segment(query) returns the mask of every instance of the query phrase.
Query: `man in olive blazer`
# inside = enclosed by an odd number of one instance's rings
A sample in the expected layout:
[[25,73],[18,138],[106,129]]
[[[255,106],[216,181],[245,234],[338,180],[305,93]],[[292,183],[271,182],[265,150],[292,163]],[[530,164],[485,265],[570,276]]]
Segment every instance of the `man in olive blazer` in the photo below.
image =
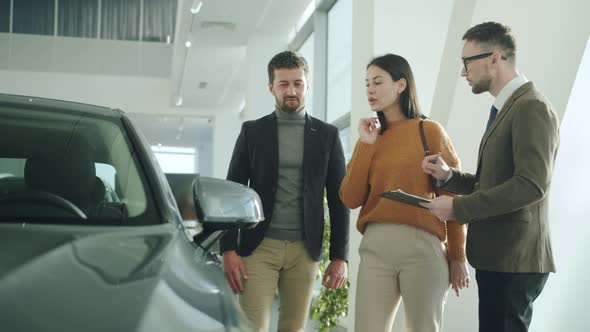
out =
[[476,25],[465,33],[464,39],[462,76],[467,79],[474,93],[490,92],[495,98],[487,128],[480,144],[476,174],[469,174],[449,169],[445,162],[436,156],[426,157],[422,164],[424,171],[434,176],[445,190],[464,195],[454,198],[443,196],[426,205],[438,217],[445,220],[453,219],[462,224],[469,223],[467,241],[467,254],[469,262],[476,270],[479,298],[479,331],[527,331],[532,317],[532,304],[543,289],[549,273],[555,271],[551,245],[548,217],[548,196],[559,139],[559,120],[551,105],[531,83],[516,70],[514,40],[508,27],[492,22]]

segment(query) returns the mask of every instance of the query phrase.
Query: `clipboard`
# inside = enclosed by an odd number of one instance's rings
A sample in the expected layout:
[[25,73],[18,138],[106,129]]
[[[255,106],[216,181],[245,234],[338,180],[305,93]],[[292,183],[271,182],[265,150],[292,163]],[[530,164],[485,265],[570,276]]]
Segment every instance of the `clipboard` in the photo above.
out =
[[418,196],[406,193],[398,188],[397,190],[393,190],[384,192],[379,195],[384,198],[407,204],[420,208],[427,209],[419,204],[420,202],[427,203],[431,203],[432,201],[428,199]]

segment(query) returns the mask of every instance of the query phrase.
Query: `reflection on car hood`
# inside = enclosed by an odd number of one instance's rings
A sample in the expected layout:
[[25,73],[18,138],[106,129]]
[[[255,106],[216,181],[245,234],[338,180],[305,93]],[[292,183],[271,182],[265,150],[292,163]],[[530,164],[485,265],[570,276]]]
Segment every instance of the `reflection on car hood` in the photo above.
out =
[[[220,312],[219,287],[209,275],[198,275],[204,268],[194,269],[200,263],[181,258],[189,251],[179,249],[185,242],[178,241],[179,233],[170,225],[135,228],[111,228],[112,231],[91,227],[34,225],[21,227],[14,225],[0,225],[0,322],[9,331],[225,331],[221,317],[212,317],[211,313]],[[194,278],[202,280],[197,284],[183,284],[183,280],[190,280]],[[189,291],[192,295],[182,294],[182,290]]]

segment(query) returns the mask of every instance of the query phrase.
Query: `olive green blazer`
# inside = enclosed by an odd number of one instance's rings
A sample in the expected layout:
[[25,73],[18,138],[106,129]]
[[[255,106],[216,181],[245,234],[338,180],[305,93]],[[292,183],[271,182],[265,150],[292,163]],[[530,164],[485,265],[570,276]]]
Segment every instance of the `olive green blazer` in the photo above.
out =
[[532,82],[528,82],[516,90],[506,103],[482,139],[479,149],[477,170],[475,175],[453,170],[453,177],[442,187],[449,191],[464,195],[454,199],[453,209],[459,223],[463,224],[468,223],[467,256],[470,263],[475,269],[500,272],[554,272],[555,268],[552,251],[548,218],[548,196],[559,140],[559,120],[550,103],[535,88]]

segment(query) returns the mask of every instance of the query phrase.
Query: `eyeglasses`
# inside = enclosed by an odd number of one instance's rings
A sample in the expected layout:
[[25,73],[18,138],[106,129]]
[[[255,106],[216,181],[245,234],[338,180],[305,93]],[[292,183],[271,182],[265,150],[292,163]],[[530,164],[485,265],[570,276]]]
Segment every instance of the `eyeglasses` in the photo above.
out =
[[480,54],[467,57],[463,57],[462,59],[464,66],[466,72],[467,70],[467,66],[469,62],[475,60],[485,58],[490,56],[495,53],[493,52],[485,52],[487,53],[482,53]]

